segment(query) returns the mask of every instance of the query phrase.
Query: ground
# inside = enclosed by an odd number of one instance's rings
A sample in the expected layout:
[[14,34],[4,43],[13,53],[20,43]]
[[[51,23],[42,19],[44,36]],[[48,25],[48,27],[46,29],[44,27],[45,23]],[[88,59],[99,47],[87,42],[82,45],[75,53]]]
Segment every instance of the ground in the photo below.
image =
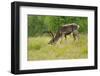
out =
[[87,36],[86,34],[80,34],[80,39],[75,41],[74,41],[72,36],[67,36],[69,37],[65,40],[64,38],[63,41],[60,43],[59,41],[61,40],[59,40],[57,44],[51,45],[47,43],[51,40],[51,37],[45,36],[29,37],[28,40],[28,60],[45,60],[60,59],[84,59],[88,57],[88,48],[87,43],[88,45]]

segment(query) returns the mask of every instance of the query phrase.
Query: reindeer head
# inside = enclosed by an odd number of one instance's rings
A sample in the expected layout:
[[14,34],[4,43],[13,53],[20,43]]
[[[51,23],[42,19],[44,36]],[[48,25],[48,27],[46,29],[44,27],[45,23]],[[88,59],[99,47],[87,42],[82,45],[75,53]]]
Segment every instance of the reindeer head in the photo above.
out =
[[[54,34],[51,40],[50,40],[48,44],[55,44],[59,39],[62,35],[62,33],[58,31],[55,35],[54,37]],[[52,32],[52,34],[53,34],[53,33]]]

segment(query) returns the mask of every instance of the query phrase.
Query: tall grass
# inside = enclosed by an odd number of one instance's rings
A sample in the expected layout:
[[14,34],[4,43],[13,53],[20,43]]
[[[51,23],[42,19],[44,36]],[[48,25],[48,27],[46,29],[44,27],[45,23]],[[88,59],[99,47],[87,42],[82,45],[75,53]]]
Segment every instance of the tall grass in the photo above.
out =
[[60,41],[59,43],[60,39],[57,43],[58,44],[52,45],[48,44],[49,40],[50,42],[51,37],[46,36],[38,37],[40,36],[36,37],[29,37],[28,40],[28,60],[44,60],[59,59],[80,59],[87,58],[88,56],[88,50],[87,41],[88,43],[87,39],[87,35],[86,34],[82,34],[81,33],[80,38],[81,39],[74,41],[72,36],[67,36],[69,37],[65,40],[64,38],[61,44]]

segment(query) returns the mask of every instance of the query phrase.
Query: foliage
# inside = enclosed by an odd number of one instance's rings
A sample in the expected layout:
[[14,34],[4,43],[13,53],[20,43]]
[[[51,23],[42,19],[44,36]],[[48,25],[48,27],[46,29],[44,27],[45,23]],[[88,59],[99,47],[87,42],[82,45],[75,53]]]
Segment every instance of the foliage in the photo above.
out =
[[43,32],[46,31],[51,31],[55,33],[56,31],[57,33],[57,31],[60,27],[61,26],[65,25],[63,24],[75,23],[79,25],[80,27],[79,32],[83,33],[87,33],[87,28],[88,24],[87,17],[82,17],[68,16],[40,16],[32,15],[28,15],[28,36],[30,37],[34,36],[38,36],[43,35]]

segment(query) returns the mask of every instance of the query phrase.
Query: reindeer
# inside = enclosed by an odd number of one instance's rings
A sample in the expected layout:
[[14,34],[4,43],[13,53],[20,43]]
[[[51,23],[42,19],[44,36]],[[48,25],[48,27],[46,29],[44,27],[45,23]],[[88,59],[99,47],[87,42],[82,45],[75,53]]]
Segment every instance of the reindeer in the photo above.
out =
[[77,23],[72,23],[70,24],[66,24],[60,27],[60,28],[55,35],[50,31],[46,32],[49,33],[50,33],[52,37],[52,38],[49,42],[48,44],[55,44],[61,37],[61,42],[62,40],[62,39],[64,36],[66,40],[66,36],[71,34],[71,32],[75,41],[77,37],[79,40],[79,35],[78,28],[79,30],[79,25],[75,24]]

